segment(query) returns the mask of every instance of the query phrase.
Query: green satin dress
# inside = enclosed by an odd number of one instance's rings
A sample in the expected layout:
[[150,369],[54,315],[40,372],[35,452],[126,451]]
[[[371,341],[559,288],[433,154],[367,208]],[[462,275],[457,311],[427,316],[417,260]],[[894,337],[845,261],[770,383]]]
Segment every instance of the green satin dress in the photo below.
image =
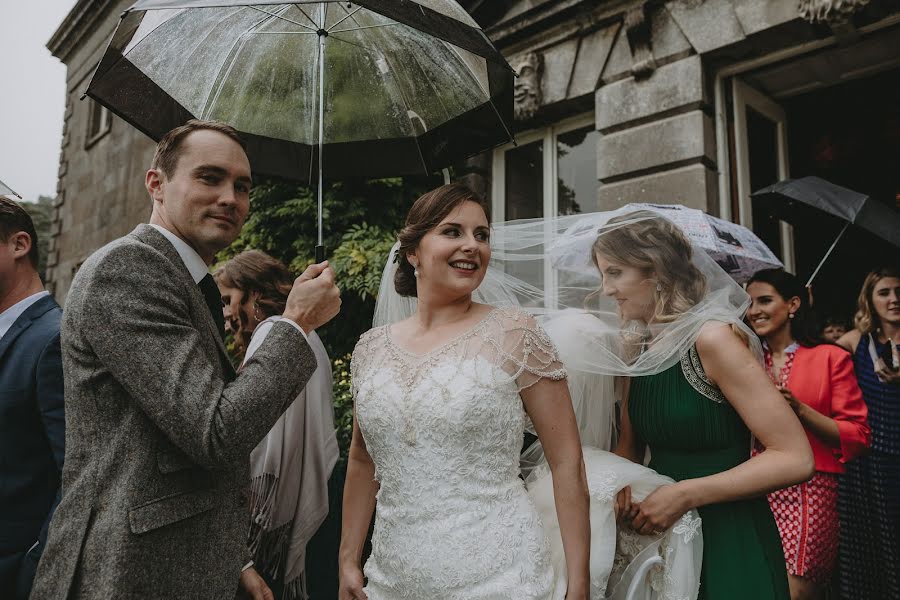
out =
[[[750,455],[750,433],[734,409],[705,375],[694,347],[677,363],[659,374],[632,378],[628,406],[632,427],[639,438],[648,444],[651,454],[651,468],[676,480],[702,477],[727,470],[747,460]],[[705,506],[698,509],[702,519],[703,547],[700,598],[707,600],[786,600],[790,598],[784,557],[780,537],[765,496],[753,499]]]

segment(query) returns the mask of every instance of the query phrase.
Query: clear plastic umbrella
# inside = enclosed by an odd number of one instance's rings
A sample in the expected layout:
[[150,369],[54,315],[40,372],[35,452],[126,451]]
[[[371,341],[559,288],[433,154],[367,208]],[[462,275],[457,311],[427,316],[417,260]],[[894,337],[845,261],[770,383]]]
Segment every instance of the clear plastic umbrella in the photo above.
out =
[[746,227],[707,214],[700,210],[678,205],[648,204],[629,204],[625,208],[649,210],[661,215],[679,226],[692,242],[702,249],[738,283],[744,283],[759,270],[773,268],[783,268],[783,264],[760,238]]
[[504,122],[512,113],[513,71],[471,17],[452,0],[417,0],[305,1],[286,3],[231,0],[140,0],[125,13],[86,93],[155,140],[192,117],[227,122],[244,134],[254,172],[319,183],[319,243],[321,247],[321,182],[323,177],[380,176],[433,172],[461,159],[512,139]]
[[6,196],[13,195],[21,199],[21,196],[0,180],[0,196]]

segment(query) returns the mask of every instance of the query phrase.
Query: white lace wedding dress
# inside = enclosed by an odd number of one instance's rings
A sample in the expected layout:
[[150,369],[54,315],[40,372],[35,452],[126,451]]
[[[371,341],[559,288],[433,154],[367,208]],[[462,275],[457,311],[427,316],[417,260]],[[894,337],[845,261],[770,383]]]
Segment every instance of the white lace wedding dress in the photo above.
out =
[[[565,596],[565,565],[549,473],[545,466],[530,474],[528,488],[520,476],[519,455],[528,421],[518,392],[542,378],[561,379],[566,375],[552,342],[530,317],[515,308],[495,309],[470,331],[420,357],[403,349],[391,339],[390,325],[367,331],[355,349],[351,366],[358,422],[380,484],[371,554],[364,567],[368,600],[414,600],[561,599]],[[654,538],[626,534],[617,536],[612,513],[612,497],[622,486],[632,484],[639,496],[670,480],[606,452],[588,450],[586,454],[591,501],[591,598],[622,594],[635,556],[662,555],[664,562],[647,582],[664,598],[696,598],[694,578],[699,575],[699,519],[691,512],[672,530]]]

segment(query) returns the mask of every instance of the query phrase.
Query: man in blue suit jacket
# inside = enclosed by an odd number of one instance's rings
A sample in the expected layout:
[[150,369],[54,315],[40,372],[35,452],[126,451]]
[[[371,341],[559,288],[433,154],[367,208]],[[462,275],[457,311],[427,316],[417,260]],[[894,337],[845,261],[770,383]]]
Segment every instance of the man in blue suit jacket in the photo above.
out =
[[17,203],[0,196],[0,598],[27,599],[53,511],[59,500],[60,481],[64,452],[64,425],[63,380],[60,346],[60,327],[61,309],[43,286],[37,271],[38,257],[36,232],[30,216]]

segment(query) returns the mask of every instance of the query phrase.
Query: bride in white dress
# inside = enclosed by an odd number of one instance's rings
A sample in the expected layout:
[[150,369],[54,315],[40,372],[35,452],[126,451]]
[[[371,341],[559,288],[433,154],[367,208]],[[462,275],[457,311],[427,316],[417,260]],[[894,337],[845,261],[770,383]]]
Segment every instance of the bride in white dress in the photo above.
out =
[[[401,233],[394,283],[398,295],[418,298],[411,317],[372,329],[361,337],[351,361],[355,417],[343,502],[339,600],[460,599],[570,600],[625,596],[624,582],[634,575],[632,567],[652,553],[664,557],[654,588],[663,598],[695,599],[699,518],[689,512],[672,530],[648,536],[615,532],[614,495],[628,484],[636,501],[669,480],[640,465],[591,448],[586,476],[578,427],[566,383],[566,371],[551,340],[530,315],[516,307],[498,307],[473,302],[472,295],[484,279],[491,255],[489,222],[481,206],[466,187],[451,184],[430,192],[416,202]],[[520,475],[520,454],[525,430],[537,433],[544,460],[524,481]],[[362,570],[361,557],[373,510],[376,516],[371,555]],[[669,581],[675,571],[689,573],[677,582]]]

